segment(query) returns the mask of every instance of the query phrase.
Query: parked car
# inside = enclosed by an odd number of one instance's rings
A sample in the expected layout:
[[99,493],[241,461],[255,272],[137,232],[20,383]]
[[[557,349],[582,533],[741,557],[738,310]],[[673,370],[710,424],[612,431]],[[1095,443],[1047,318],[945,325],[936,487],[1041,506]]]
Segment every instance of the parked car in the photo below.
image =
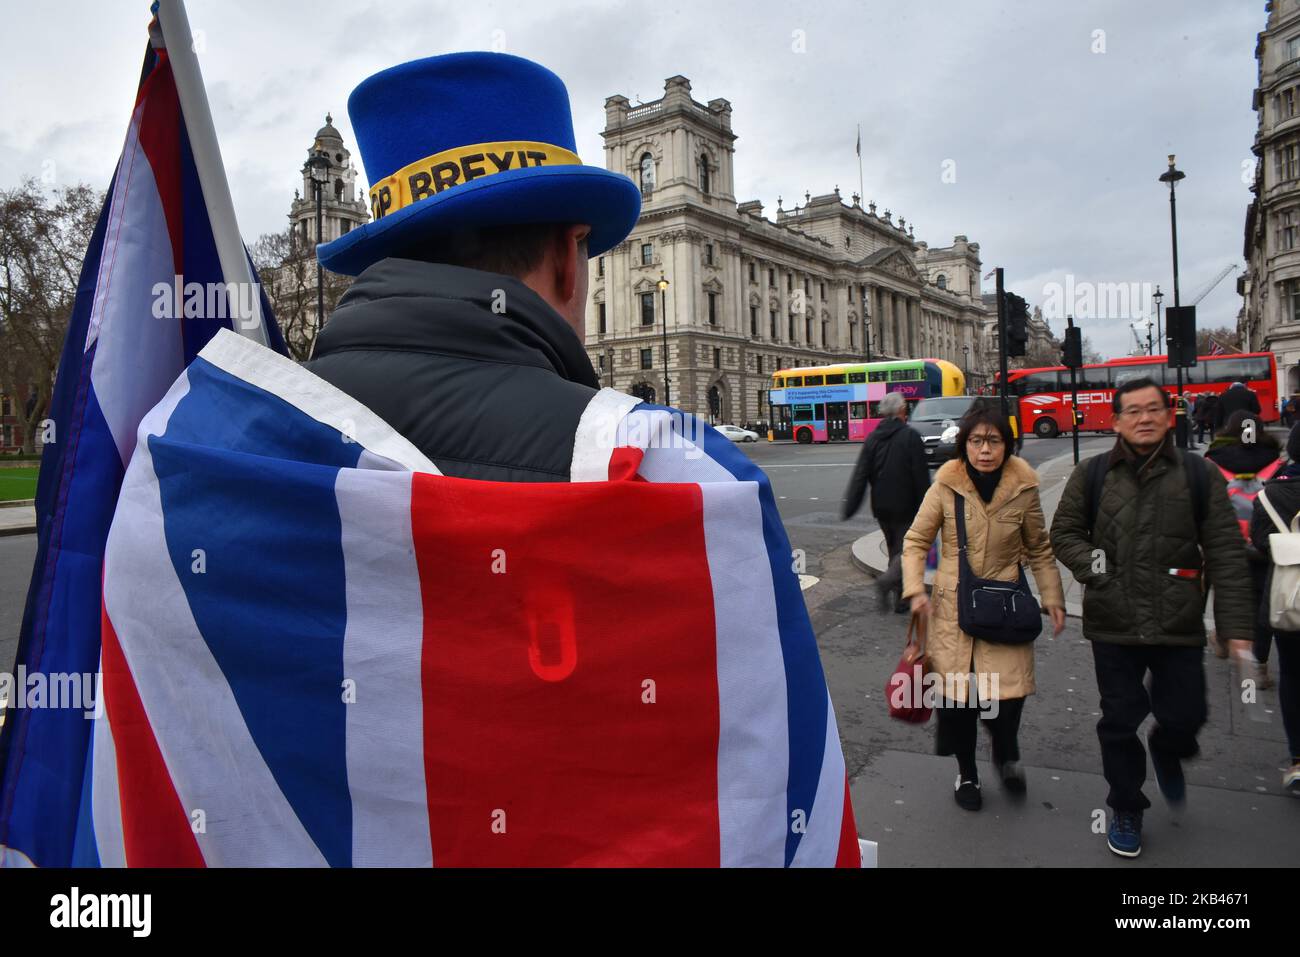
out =
[[720,425],[716,426],[717,430],[733,442],[756,442],[759,437],[757,433],[734,425]]
[[909,425],[922,436],[927,464],[933,469],[956,456],[957,423],[978,398],[974,396],[953,396],[922,399],[914,406],[909,414]]

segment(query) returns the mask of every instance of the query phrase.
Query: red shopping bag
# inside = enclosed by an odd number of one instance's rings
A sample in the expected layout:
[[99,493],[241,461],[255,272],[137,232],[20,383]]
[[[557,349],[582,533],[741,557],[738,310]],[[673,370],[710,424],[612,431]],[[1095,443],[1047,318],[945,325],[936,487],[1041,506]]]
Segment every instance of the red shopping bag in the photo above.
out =
[[897,666],[887,683],[885,691],[890,717],[910,723],[925,723],[931,717],[931,708],[924,704],[925,647],[928,619],[922,615],[913,613],[909,621],[907,633],[907,643]]

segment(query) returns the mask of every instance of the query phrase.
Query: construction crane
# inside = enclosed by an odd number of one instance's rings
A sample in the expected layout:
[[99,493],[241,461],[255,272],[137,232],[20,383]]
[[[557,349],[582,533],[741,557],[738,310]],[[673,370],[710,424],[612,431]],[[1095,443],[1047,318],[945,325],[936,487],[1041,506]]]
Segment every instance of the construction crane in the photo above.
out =
[[1209,294],[1228,275],[1238,268],[1235,263],[1231,263],[1226,266],[1196,295],[1190,301],[1189,305],[1196,305],[1209,295]]

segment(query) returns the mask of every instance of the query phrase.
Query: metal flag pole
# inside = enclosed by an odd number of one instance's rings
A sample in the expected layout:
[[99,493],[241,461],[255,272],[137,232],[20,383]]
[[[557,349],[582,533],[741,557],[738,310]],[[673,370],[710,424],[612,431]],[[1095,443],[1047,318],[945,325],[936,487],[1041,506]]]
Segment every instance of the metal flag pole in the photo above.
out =
[[261,294],[251,296],[252,313],[240,316],[239,284],[253,285],[254,280],[246,249],[240,235],[214,125],[197,57],[192,47],[192,33],[183,0],[158,0],[157,14],[194,160],[229,298],[228,315],[235,318],[233,324],[235,331],[263,345],[268,344],[261,308]]

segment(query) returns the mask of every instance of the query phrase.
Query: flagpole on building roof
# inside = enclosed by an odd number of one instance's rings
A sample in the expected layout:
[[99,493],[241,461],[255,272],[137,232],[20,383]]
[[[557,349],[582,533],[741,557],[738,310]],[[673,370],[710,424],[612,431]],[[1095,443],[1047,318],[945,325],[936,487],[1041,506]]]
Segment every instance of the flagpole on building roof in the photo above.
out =
[[863,178],[861,152],[861,135],[860,124],[858,124],[857,129],[856,151],[858,160],[860,185],[859,194],[861,204],[865,207],[866,202],[863,184]]
[[[210,222],[223,275],[228,284],[254,282],[251,266],[239,230],[209,104],[192,40],[192,33],[183,0],[158,0],[156,10]],[[243,297],[244,302],[252,300],[252,315],[240,315],[239,286],[229,289],[229,315],[234,317],[233,326],[235,331],[263,345],[268,344],[261,308],[261,295]]]

